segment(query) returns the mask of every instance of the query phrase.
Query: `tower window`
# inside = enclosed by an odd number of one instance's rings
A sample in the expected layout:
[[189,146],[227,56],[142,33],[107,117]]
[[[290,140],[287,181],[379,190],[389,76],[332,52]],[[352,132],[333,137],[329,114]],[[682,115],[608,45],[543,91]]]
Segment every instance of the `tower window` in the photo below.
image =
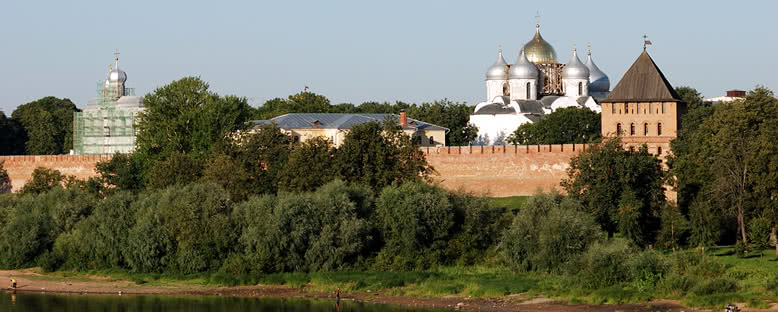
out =
[[637,112],[639,115],[642,107],[642,105],[641,105],[642,103],[637,103],[637,104]]
[[644,123],[644,136],[647,136],[648,134],[648,124],[646,123]]
[[611,104],[612,109],[612,113],[615,114],[616,112],[616,106],[615,104]]
[[649,103],[649,114],[653,113],[654,107],[654,103]]
[[662,125],[663,124],[659,123],[657,125],[657,135],[660,136],[662,135]]
[[663,147],[659,146],[657,148],[657,155],[660,156],[662,155],[662,148]]
[[584,83],[580,82],[578,84],[578,96],[582,96],[583,92],[583,84]]
[[618,123],[617,126],[616,130],[617,134],[617,136],[621,136],[622,132],[622,127],[621,123]]
[[531,99],[531,84],[532,83],[528,82],[526,84],[526,98],[527,100]]
[[633,136],[635,135],[635,125],[636,124],[632,123],[630,125],[630,135]]
[[625,113],[628,113],[629,111],[629,107],[628,103],[624,103],[624,109]]
[[664,114],[665,112],[665,103],[661,103],[661,113]]

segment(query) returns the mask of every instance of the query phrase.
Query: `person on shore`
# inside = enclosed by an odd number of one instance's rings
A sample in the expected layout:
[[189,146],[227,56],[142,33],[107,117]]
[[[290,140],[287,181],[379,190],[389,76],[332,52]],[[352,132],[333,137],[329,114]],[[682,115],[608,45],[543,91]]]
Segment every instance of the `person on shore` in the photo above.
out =
[[338,287],[336,291],[336,304],[340,305],[340,288]]
[[12,289],[16,289],[17,285],[17,281],[15,279],[11,279],[11,287]]

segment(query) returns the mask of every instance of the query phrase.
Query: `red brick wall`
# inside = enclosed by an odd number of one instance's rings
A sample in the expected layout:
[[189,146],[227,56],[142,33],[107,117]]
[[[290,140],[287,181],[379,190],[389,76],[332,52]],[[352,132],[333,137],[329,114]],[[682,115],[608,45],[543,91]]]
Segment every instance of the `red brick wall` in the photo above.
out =
[[462,189],[495,197],[530,195],[534,194],[539,188],[545,191],[555,188],[561,191],[560,182],[567,176],[566,172],[571,157],[586,149],[589,145],[575,144],[564,145],[500,146],[490,146],[422,148],[426,155],[428,162],[435,168],[439,175],[433,178],[443,186],[449,189]]
[[0,156],[0,161],[4,161],[4,168],[8,171],[12,186],[12,191],[19,191],[23,186],[31,177],[34,170],[39,167],[43,167],[58,170],[66,175],[72,175],[84,180],[97,174],[94,169],[97,162],[111,159],[112,155],[33,155],[29,156]]
[[[564,145],[503,146],[443,147],[420,148],[426,155],[428,161],[439,173],[434,179],[448,189],[463,189],[495,197],[531,195],[539,188],[547,191],[553,188],[560,189],[559,183],[567,176],[565,171],[569,166],[570,158],[589,146],[580,144],[568,144]],[[0,161],[5,161],[4,167],[8,170],[14,191],[18,191],[31,176],[34,169],[38,167],[44,167],[58,170],[67,175],[73,175],[80,179],[86,179],[97,174],[94,169],[97,162],[110,159],[112,155],[63,155],[59,156],[0,156]]]

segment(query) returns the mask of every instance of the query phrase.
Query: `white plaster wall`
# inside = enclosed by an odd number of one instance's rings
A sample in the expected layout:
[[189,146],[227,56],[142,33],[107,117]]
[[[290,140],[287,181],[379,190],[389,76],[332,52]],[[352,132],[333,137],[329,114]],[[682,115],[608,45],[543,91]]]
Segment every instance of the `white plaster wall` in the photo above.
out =
[[470,123],[479,128],[478,137],[475,143],[477,144],[490,145],[501,145],[505,144],[504,140],[520,126],[525,123],[531,123],[531,120],[527,119],[525,116],[517,114],[502,114],[498,115],[470,115]]
[[[588,96],[588,79],[563,79],[563,83],[565,94],[565,96],[572,97]],[[578,86],[579,82],[583,83],[582,94],[578,95]]]
[[[509,81],[510,85],[510,100],[537,100],[537,79],[512,79]],[[530,89],[531,89],[529,98],[527,98],[526,89],[526,85],[528,82],[531,84]]]
[[493,99],[498,96],[503,96],[503,85],[507,83],[507,81],[503,80],[486,80],[487,96],[486,101],[489,101]]

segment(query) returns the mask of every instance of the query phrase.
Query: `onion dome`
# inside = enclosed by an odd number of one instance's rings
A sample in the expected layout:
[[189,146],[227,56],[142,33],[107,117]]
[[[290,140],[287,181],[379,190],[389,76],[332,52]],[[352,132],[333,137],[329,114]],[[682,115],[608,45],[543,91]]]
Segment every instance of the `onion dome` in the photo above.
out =
[[590,73],[589,78],[589,92],[605,92],[609,91],[610,85],[609,79],[607,75],[599,69],[593,61],[591,57],[591,52],[589,48],[586,64],[585,65],[589,70]]
[[539,73],[537,68],[534,64],[530,63],[525,54],[524,50],[522,50],[515,64],[510,67],[509,74],[509,79],[538,79]]
[[576,49],[574,49],[573,54],[570,58],[569,62],[565,66],[563,70],[562,77],[564,79],[589,79],[589,70],[580,60],[577,55]]
[[127,79],[127,74],[123,71],[119,69],[118,64],[118,56],[116,59],[115,67],[112,68],[109,72],[108,76],[106,80],[109,82],[125,82]]
[[525,52],[528,60],[533,63],[557,64],[556,53],[554,49],[551,44],[544,40],[541,35],[539,31],[539,23],[536,28],[536,33],[534,37],[528,42],[524,45],[523,49]]
[[507,64],[504,59],[500,50],[497,58],[494,64],[489,67],[486,74],[486,80],[506,80],[508,76],[508,68]]

